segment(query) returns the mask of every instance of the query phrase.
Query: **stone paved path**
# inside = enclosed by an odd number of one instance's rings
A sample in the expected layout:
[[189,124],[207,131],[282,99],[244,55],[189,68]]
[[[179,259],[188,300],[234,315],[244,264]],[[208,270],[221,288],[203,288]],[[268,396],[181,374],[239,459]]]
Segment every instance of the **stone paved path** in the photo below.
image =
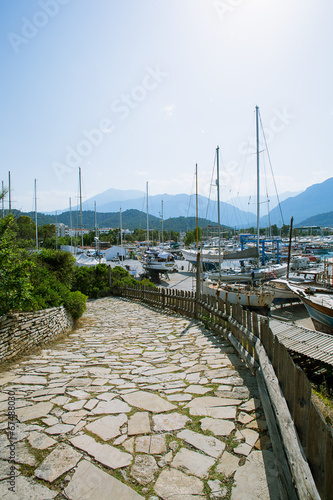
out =
[[[210,333],[199,323],[179,316],[156,311],[140,304],[117,298],[108,298],[89,303],[80,326],[65,339],[36,355],[30,356],[0,374],[0,497],[7,500],[16,499],[126,500],[253,499],[279,498],[273,455],[255,380],[228,344]],[[7,411],[11,396],[15,398],[15,408],[18,421],[9,427]],[[11,471],[8,458],[13,458],[15,470],[15,493],[8,490]]]

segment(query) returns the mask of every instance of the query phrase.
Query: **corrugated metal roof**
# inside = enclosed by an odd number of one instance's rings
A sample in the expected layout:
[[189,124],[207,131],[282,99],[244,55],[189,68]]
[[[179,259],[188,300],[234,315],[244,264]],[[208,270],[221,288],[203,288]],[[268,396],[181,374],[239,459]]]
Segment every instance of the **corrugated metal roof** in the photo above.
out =
[[279,341],[285,345],[289,349],[293,351],[324,362],[333,366],[333,335],[311,330],[303,327],[270,318],[269,321],[269,325],[274,335],[278,337]]

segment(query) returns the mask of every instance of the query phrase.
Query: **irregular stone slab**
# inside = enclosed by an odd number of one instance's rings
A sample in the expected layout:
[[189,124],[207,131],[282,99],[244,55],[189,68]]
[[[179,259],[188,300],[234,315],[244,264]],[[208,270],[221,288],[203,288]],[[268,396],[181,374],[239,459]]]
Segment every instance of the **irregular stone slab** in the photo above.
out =
[[225,496],[228,492],[227,488],[222,486],[222,483],[218,480],[211,480],[207,481],[208,485],[211,490],[211,494],[213,498],[220,498],[225,497]]
[[132,408],[125,403],[126,402],[121,401],[118,399],[115,400],[99,402],[97,406],[92,410],[91,410],[93,414],[115,414],[126,413],[130,412]]
[[212,390],[211,388],[206,388],[201,385],[191,385],[187,387],[184,392],[186,393],[203,395],[204,394]]
[[51,402],[59,406],[63,406],[64,405],[69,401],[70,401],[70,398],[65,396],[58,396],[52,399],[51,398]]
[[189,408],[195,410],[197,409],[200,410],[204,408],[213,408],[227,406],[233,406],[241,404],[244,401],[230,398],[222,398],[211,396],[202,396],[204,397],[194,399],[187,404],[184,408]]
[[168,395],[167,398],[168,400],[178,402],[183,402],[190,401],[192,398],[193,397],[189,394],[171,394],[173,395]]
[[[163,434],[160,435],[142,436],[136,438],[135,443],[135,448],[137,453],[156,454],[162,454],[166,452],[166,436]],[[124,447],[126,448],[124,442]]]
[[70,395],[78,399],[87,399],[88,396],[89,398],[89,393],[85,391],[81,390],[75,390],[73,391],[67,391],[69,395]]
[[207,417],[201,420],[201,427],[203,431],[207,431],[207,430],[211,431],[214,435],[221,436],[228,436],[235,428],[235,427],[234,423],[228,420],[219,419],[215,419]]
[[110,401],[118,396],[118,394],[109,392],[105,392],[107,393],[98,394],[100,395],[96,396],[98,400],[99,399],[105,401]]
[[64,434],[70,432],[73,428],[74,430],[74,425],[62,424],[57,424],[53,426],[52,426],[44,431],[48,434],[55,435]]
[[259,408],[260,404],[260,400],[253,398],[244,403],[240,406],[240,409],[245,411],[250,412],[254,411]]
[[215,464],[215,459],[204,455],[197,452],[192,451],[185,448],[181,448],[174,458],[171,464],[172,467],[182,470],[182,471],[196,476],[202,478],[208,477],[208,472],[211,467]]
[[[20,442],[15,444],[15,455],[14,459],[15,463],[23,464],[25,465],[36,466],[38,463],[35,457],[29,451],[25,443],[24,442]],[[9,448],[1,448],[0,451],[0,458],[5,459],[9,459],[10,453],[10,452]]]
[[228,476],[232,474],[238,469],[239,465],[239,457],[237,457],[226,451],[225,450],[222,456],[216,467],[216,472],[224,474],[226,476]]
[[120,414],[116,416],[106,416],[98,419],[87,425],[86,428],[88,431],[92,432],[98,436],[105,441],[115,438],[121,434],[120,427],[127,422],[127,416],[124,414]]
[[40,432],[36,431],[32,431],[29,436],[28,439],[29,444],[34,448],[41,450],[44,450],[57,443],[57,441],[52,438],[51,438]]
[[19,421],[22,422],[33,420],[46,416],[52,409],[54,405],[50,402],[42,402],[32,405],[34,406],[29,406],[15,410]]
[[231,500],[242,500],[245,498],[248,500],[256,500],[260,498],[260,500],[280,500],[279,489],[275,464],[274,456],[272,452],[265,450],[263,451],[253,451],[249,456],[244,466],[240,467],[236,472],[234,478],[235,486],[232,490]]
[[168,402],[159,396],[145,391],[137,391],[126,395],[122,395],[122,399],[123,399],[130,405],[149,411],[156,413],[160,413],[172,410],[176,408],[176,406]]
[[96,406],[99,401],[97,398],[94,398],[90,400],[84,405],[85,410],[86,409],[87,410],[91,410]]
[[190,415],[196,416],[198,415],[202,416],[206,416],[218,419],[236,419],[236,406],[222,406],[220,407],[214,407],[190,408]]
[[157,471],[158,467],[155,460],[152,456],[148,455],[137,455],[135,458],[134,464],[131,469],[130,475],[137,481],[142,485],[146,485],[150,483],[154,480],[154,475]]
[[52,416],[42,419],[42,421],[45,425],[50,426],[50,427],[55,425],[59,423],[59,419],[54,416]]
[[245,444],[246,442],[249,446],[253,447],[259,437],[259,433],[253,430],[249,429],[244,429],[236,432],[235,439],[236,439],[240,440],[245,439]]
[[128,426],[128,435],[131,436],[131,435],[148,434],[150,431],[150,424],[148,412],[137,412],[129,419]]
[[43,479],[49,482],[53,482],[54,481],[63,474],[68,471],[75,467],[78,462],[82,456],[82,454],[78,452],[68,445],[64,443],[61,443],[50,453],[34,472],[35,476],[41,479]]
[[47,380],[45,377],[36,375],[23,375],[23,376],[16,378],[13,381],[14,383],[27,384],[31,385],[29,384],[35,385],[33,384],[45,385],[47,384]]
[[173,413],[160,415],[153,415],[154,429],[155,432],[162,431],[169,431],[178,430],[184,428],[186,425],[186,423],[191,420],[185,415],[180,414],[176,412]]
[[71,403],[65,404],[63,407],[63,409],[70,411],[80,410],[84,406],[87,401],[86,399],[82,399],[82,400]]
[[158,478],[154,486],[155,493],[164,500],[183,500],[196,499],[205,498],[203,491],[203,484],[201,480],[193,476],[189,476],[176,469],[164,469]]
[[61,419],[64,423],[72,425],[76,425],[86,416],[88,412],[85,410],[79,410],[77,411],[71,412],[67,412],[62,414]]
[[72,438],[70,441],[73,445],[82,450],[87,452],[90,455],[94,457],[97,461],[110,468],[115,469],[128,466],[132,460],[132,456],[128,453],[122,452],[116,448],[110,445],[97,443],[92,437],[85,435]]
[[85,377],[86,378],[75,378],[70,381],[67,385],[67,387],[87,387],[92,384],[90,383],[92,382],[89,378]]
[[15,478],[15,493],[8,490],[8,483],[5,481],[0,483],[0,498],[7,500],[16,500],[20,499],[29,500],[51,500],[58,495],[58,491],[53,491],[46,487],[35,482],[20,475]]
[[79,464],[70,482],[64,491],[68,500],[111,500],[111,498],[119,500],[144,500],[144,497],[143,497],[126,485],[100,469],[91,463],[83,459]]
[[[134,450],[135,440],[132,436],[131,438],[125,440],[122,444],[123,448],[128,452],[132,454],[134,453]],[[114,444],[116,444],[115,442]]]
[[225,448],[225,443],[211,436],[205,436],[196,432],[186,429],[177,434],[178,438],[182,439],[196,448],[213,457],[217,458],[221,455]]
[[[10,468],[12,465],[12,464],[4,460],[0,459],[0,481],[2,481],[2,480],[10,477]],[[17,475],[18,473],[16,470],[15,474]],[[10,455],[7,455],[7,459],[8,457]]]

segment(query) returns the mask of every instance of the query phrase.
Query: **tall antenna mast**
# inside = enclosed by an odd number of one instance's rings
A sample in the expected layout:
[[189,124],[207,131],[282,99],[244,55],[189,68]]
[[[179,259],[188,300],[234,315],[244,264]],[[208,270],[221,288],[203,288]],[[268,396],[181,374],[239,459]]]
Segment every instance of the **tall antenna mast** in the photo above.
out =
[[37,182],[35,178],[34,182],[35,198],[35,218],[36,236],[36,249],[38,252],[38,232],[37,215]]

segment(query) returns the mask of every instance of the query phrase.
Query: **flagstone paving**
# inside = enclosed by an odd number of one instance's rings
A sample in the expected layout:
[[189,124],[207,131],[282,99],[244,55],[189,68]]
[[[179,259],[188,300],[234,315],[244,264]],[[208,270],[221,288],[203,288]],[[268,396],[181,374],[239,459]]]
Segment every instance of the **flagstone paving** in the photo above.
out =
[[[273,454],[255,378],[244,365],[228,342],[210,332],[199,322],[170,313],[162,312],[122,298],[106,298],[88,303],[87,311],[74,331],[57,343],[13,364],[0,374],[0,495],[7,499],[131,500],[244,499],[279,499],[278,486]],[[17,420],[9,420],[8,409],[12,404],[15,397]]]

